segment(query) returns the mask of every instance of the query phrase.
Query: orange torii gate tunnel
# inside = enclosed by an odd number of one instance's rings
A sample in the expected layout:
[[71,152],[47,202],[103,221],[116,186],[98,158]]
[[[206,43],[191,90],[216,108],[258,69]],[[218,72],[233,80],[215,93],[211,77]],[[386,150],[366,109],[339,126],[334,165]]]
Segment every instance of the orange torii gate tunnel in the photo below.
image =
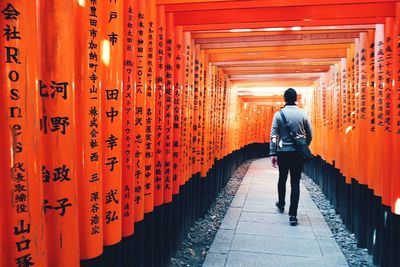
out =
[[291,86],[299,91],[299,104],[310,116],[315,136],[311,146],[315,158],[306,164],[305,173],[317,182],[362,246],[373,254],[375,263],[385,266],[400,266],[400,165],[398,161],[400,149],[400,3],[393,0],[279,1],[239,0],[39,0],[33,1],[5,0],[0,2],[0,85],[0,196],[0,266],[165,266],[192,224],[205,213],[236,168],[248,159],[267,156],[272,117],[283,105],[282,91]]

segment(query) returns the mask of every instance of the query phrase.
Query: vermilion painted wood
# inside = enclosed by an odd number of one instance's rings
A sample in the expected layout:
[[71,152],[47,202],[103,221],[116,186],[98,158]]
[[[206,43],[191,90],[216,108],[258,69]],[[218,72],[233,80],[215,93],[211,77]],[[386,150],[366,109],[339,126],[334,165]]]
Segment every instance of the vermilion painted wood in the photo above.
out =
[[[101,38],[98,36],[90,36],[90,30],[94,27],[90,25],[89,19],[91,6],[87,5],[84,7],[78,6],[76,22],[77,24],[76,39],[76,60],[75,64],[76,76],[76,102],[75,106],[77,115],[76,123],[77,127],[76,153],[78,185],[79,237],[80,259],[88,259],[96,257],[102,254],[103,250],[103,230],[102,195],[102,168],[103,152],[101,147],[97,146],[91,146],[91,143],[98,143],[102,141],[101,116],[101,95],[100,90],[96,91],[90,88],[100,88],[100,79],[92,80],[91,75],[101,77],[101,68],[97,68],[89,67],[99,62],[90,58],[90,53],[94,53],[100,55]],[[101,15],[101,7],[96,5],[98,15]],[[99,24],[95,29],[100,30]],[[91,42],[93,46],[87,48]],[[93,209],[93,205],[100,209]],[[96,124],[90,123],[94,121],[98,122]]]
[[255,29],[283,27],[288,27],[299,26],[303,27],[312,26],[326,26],[349,25],[366,25],[373,24],[384,23],[384,16],[374,16],[376,17],[346,18],[334,18],[326,19],[322,18],[309,20],[310,19],[287,20],[259,22],[223,23],[211,23],[205,22],[204,24],[194,25],[188,25],[184,26],[184,31],[199,31],[220,30],[243,29]]
[[226,9],[221,12],[221,10],[193,11],[175,12],[175,25],[195,25],[211,23],[234,23],[253,22],[282,21],[288,18],[292,20],[335,19],[350,18],[348,19],[375,17],[393,17],[395,14],[395,6],[392,1],[387,3],[361,3],[350,5],[319,5],[300,7],[262,7],[235,9]]
[[[34,263],[38,266],[47,266],[47,249],[45,221],[43,210],[43,188],[41,166],[42,162],[41,155],[39,121],[42,104],[40,100],[39,80],[41,80],[37,29],[38,25],[37,17],[38,13],[34,1],[13,1],[0,2],[0,28],[5,30],[0,38],[0,50],[2,60],[0,62],[0,113],[0,158],[0,192],[2,201],[0,205],[0,266],[17,266],[17,262],[29,257],[28,262]],[[78,251],[67,247],[73,258],[71,264],[76,265]],[[6,16],[13,13],[15,9],[19,14],[15,16]],[[16,57],[7,60],[7,56],[16,55]],[[55,253],[51,250],[53,258]],[[7,28],[12,30],[7,33]]]

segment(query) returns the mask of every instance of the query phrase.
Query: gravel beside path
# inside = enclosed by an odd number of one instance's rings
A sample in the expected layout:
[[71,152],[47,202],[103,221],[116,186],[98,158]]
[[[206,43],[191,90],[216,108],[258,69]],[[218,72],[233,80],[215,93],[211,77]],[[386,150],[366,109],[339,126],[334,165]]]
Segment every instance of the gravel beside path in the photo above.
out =
[[239,167],[237,168],[232,177],[225,187],[221,191],[217,198],[208,211],[205,217],[195,222],[194,226],[190,230],[190,231],[185,238],[182,245],[171,259],[170,267],[197,266],[202,266],[209,249],[225,215],[250,165],[253,160],[248,160]]
[[346,259],[349,266],[364,266],[373,267],[374,265],[372,262],[372,256],[368,254],[367,249],[357,247],[357,241],[354,234],[349,231],[343,223],[340,217],[340,215],[336,214],[334,207],[330,203],[322,192],[320,188],[313,180],[303,173],[301,181],[305,187],[310,193],[312,199],[316,205],[320,210],[324,218],[332,232],[335,239],[342,251]]

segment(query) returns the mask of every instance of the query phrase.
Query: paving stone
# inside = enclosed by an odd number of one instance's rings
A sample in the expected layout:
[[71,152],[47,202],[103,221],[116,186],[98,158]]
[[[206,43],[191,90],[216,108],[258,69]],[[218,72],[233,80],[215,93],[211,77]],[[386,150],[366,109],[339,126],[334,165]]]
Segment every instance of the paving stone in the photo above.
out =
[[241,215],[241,208],[236,208],[233,207],[229,208],[221,224],[220,229],[232,229],[230,230],[236,229],[237,225],[238,222]]
[[336,241],[332,238],[323,236],[318,236],[318,240],[323,256],[330,259],[331,261],[335,261],[335,263],[340,264],[347,264],[346,260],[339,246]]
[[[288,216],[284,214],[278,214],[280,213],[274,214],[266,213],[248,212],[244,212],[246,211],[242,212],[240,216],[239,221],[256,222],[268,224],[281,224],[287,226],[288,220]],[[301,215],[297,217],[302,226],[303,225],[310,225],[309,218],[305,215]]]
[[309,239],[316,240],[316,236],[315,236],[313,231],[309,224],[304,226],[301,222],[296,227],[292,227],[289,225],[288,216],[281,215],[286,218],[286,224],[259,223],[261,222],[250,222],[240,221],[237,226],[236,233],[239,234],[257,235],[262,236],[267,236],[288,238],[305,239]]
[[246,199],[247,194],[239,193],[237,193],[233,200],[231,204],[231,207],[243,207],[244,204]]
[[318,241],[316,239],[312,240],[300,239],[284,237],[260,236],[252,235],[248,235],[240,234],[236,233],[231,246],[231,250],[244,251],[258,253],[264,253],[294,256],[318,257],[322,257],[322,254],[320,250]]
[[238,194],[247,194],[249,190],[250,186],[251,185],[241,185],[238,190],[237,193]]
[[221,254],[209,253],[206,258],[202,266],[205,267],[220,267],[224,266],[227,258],[227,254]]
[[236,251],[231,251],[228,255],[226,267],[249,267],[247,266],[256,267],[294,267],[292,266],[301,267],[343,267],[348,265],[342,265],[326,262],[318,258],[297,257],[293,256],[278,255],[255,253]]
[[214,253],[223,253],[227,254],[230,249],[231,245],[234,235],[235,231],[234,230],[230,230],[220,229],[217,233],[215,237],[209,252]]

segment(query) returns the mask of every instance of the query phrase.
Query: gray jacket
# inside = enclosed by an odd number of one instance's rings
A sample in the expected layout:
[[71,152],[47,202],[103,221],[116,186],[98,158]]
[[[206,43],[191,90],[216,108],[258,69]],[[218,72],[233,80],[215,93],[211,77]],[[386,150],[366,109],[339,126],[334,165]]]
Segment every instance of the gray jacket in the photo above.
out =
[[[310,123],[307,115],[305,111],[294,105],[286,105],[282,110],[284,113],[290,127],[295,134],[296,138],[306,138],[307,144],[310,145],[312,138],[312,132]],[[270,155],[276,155],[277,152],[282,152],[295,151],[293,144],[292,139],[288,131],[284,125],[282,118],[279,111],[274,114],[271,130],[270,139],[271,137],[270,146]]]

